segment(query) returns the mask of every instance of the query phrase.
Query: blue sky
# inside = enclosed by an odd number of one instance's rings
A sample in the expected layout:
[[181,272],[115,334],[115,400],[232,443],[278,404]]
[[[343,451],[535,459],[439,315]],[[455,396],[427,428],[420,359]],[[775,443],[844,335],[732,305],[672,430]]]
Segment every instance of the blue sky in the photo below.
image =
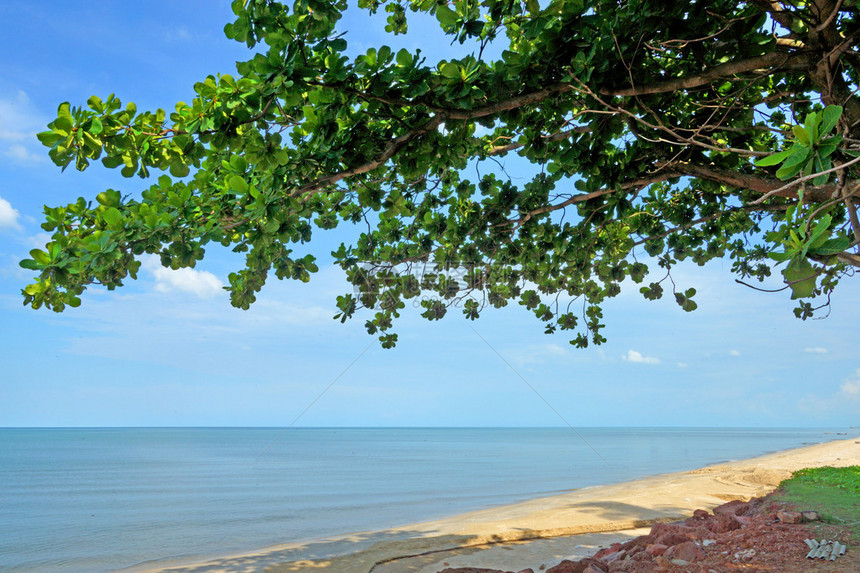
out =
[[[794,318],[788,294],[763,294],[734,283],[727,262],[677,268],[675,282],[698,289],[699,310],[686,314],[672,301],[645,302],[633,287],[605,306],[607,344],[585,350],[574,349],[563,336],[546,336],[533,316],[515,304],[470,323],[453,312],[443,322],[430,323],[409,312],[398,325],[399,347],[383,351],[363,329],[362,318],[343,325],[333,319],[335,297],[347,290],[338,271],[328,264],[327,252],[343,238],[336,234],[310,246],[323,267],[309,284],[271,281],[250,311],[233,310],[221,286],[240,262],[229,253],[212,250],[196,270],[170,271],[147,259],[139,280],[113,293],[91,288],[80,307],[60,314],[23,308],[20,291],[30,276],[16,263],[48,238],[39,227],[42,204],[57,205],[113,187],[128,193],[147,184],[98,167],[61,174],[35,139],[63,100],[79,106],[91,95],[117,94],[123,101],[135,101],[139,109],[172,108],[176,101],[191,99],[191,85],[209,74],[234,72],[233,62],[253,55],[243,46],[223,37],[222,26],[232,18],[227,2],[206,1],[123,3],[6,2],[0,8],[0,248],[0,426],[285,426],[292,423],[307,426],[842,426],[860,425],[860,363],[856,351],[856,311],[860,298],[857,280],[846,280],[833,300],[833,311],[828,319],[802,322]],[[353,51],[384,43],[395,47],[420,48],[431,60],[456,55],[457,46],[429,42],[422,31],[404,39],[383,38],[384,21],[355,14],[342,23]]]

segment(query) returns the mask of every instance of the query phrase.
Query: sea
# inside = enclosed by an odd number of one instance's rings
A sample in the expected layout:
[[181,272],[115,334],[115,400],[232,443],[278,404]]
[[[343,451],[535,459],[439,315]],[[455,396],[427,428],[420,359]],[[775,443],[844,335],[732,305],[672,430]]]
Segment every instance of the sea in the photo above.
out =
[[621,482],[650,475],[672,472],[860,435],[860,429],[666,428],[562,428],[91,428],[0,429],[0,571],[77,572],[116,571],[135,566],[197,560],[252,551],[279,544],[317,540],[355,532],[379,530],[562,493],[589,486]]

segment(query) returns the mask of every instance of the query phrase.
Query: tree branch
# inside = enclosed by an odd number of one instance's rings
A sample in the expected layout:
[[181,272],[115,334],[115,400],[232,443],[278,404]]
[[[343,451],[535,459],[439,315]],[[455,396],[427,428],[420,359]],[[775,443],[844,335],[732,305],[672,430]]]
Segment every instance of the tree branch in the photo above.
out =
[[421,125],[402,135],[389,141],[381,153],[373,160],[358,166],[316,179],[296,189],[290,193],[290,197],[296,197],[317,191],[324,187],[332,185],[346,178],[368,172],[381,166],[415,138],[435,130],[443,123],[450,120],[470,120],[488,116],[544,101],[550,97],[572,91],[574,86],[567,84],[557,84],[537,91],[523,94],[495,103],[469,110],[440,109],[436,115]]
[[613,96],[637,96],[651,94],[671,92],[703,86],[721,78],[764,68],[804,69],[808,68],[808,56],[801,54],[795,55],[779,52],[770,53],[738,62],[730,62],[722,64],[695,76],[674,79],[652,85],[633,86],[626,88],[607,88],[599,90],[602,95]]
[[[522,214],[523,216],[519,219],[511,222],[518,227],[537,215],[559,210],[574,204],[579,203],[618,191],[614,188],[595,191],[590,193],[576,195],[556,205],[548,205]],[[667,180],[680,175],[676,173],[665,172],[660,174],[627,182],[620,184],[621,189],[625,191],[634,188],[641,188],[651,184]]]
[[[576,133],[588,133],[593,130],[587,126],[579,126],[569,130],[561,131],[545,137],[543,138],[548,141],[560,141],[566,139]],[[524,147],[525,144],[519,143],[513,143],[503,146],[494,146],[487,151],[487,155],[498,155]]]
[[[762,202],[774,195],[780,195],[793,187],[816,178],[819,176],[842,170],[851,165],[860,162],[860,157],[857,157],[845,163],[820,172],[807,175],[794,180],[789,183],[768,192],[762,197],[752,202],[754,205]],[[803,193],[806,197],[806,192]]]
[[[756,200],[755,203],[759,203],[767,198],[775,196],[797,199],[797,192],[791,189],[792,185],[787,186],[778,180],[745,174],[735,171],[728,171],[715,168],[688,163],[675,162],[665,164],[666,168],[672,169],[684,175],[710,180],[742,189],[764,194],[766,196]],[[804,199],[815,203],[830,200],[837,187],[834,183],[805,189],[804,194]]]
[[794,22],[794,16],[789,12],[785,11],[778,1],[774,0],[752,0],[752,3],[764,9],[773,20],[777,22],[785,28],[789,30]]

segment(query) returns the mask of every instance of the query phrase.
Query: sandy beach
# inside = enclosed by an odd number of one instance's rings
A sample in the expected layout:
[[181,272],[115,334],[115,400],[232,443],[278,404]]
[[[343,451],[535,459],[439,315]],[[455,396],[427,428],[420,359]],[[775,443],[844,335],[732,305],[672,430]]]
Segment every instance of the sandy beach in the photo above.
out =
[[599,548],[643,534],[653,523],[677,520],[691,515],[695,509],[710,509],[731,500],[745,500],[767,494],[794,471],[807,467],[860,465],[860,439],[850,438],[682,472],[654,476],[625,483],[584,488],[563,494],[387,530],[361,533],[302,544],[287,544],[247,554],[220,558],[198,563],[175,563],[129,569],[136,572],[166,571],[176,573],[254,572],[259,571],[291,573],[435,573],[447,567],[478,567],[517,570],[530,567],[537,571],[567,559],[576,559],[593,554]]

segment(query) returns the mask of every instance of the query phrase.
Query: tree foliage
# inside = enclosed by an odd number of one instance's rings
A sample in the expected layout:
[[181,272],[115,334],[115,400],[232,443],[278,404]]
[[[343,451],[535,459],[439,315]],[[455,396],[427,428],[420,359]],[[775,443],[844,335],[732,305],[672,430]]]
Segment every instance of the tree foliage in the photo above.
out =
[[[270,275],[307,281],[318,266],[302,247],[316,233],[346,225],[363,230],[332,254],[354,288],[336,301],[342,321],[369,307],[367,330],[393,346],[392,322],[411,300],[433,321],[455,307],[474,320],[487,308],[519,303],[534,312],[548,331],[565,330],[577,346],[603,342],[601,304],[618,294],[628,276],[648,300],[670,291],[683,310],[694,310],[695,289],[679,290],[669,272],[678,261],[728,257],[739,280],[763,280],[777,267],[797,304],[796,315],[808,318],[860,260],[856,196],[860,190],[860,100],[857,95],[860,30],[856,0],[778,0],[665,2],[661,0],[359,0],[359,8],[387,17],[389,33],[405,34],[412,13],[429,13],[464,56],[430,63],[420,53],[380,46],[352,59],[344,55],[349,37],[336,27],[347,6],[346,0],[298,0],[291,6],[268,0],[235,0],[226,35],[257,51],[251,59],[236,64],[236,75],[211,76],[194,85],[195,97],[170,111],[142,112],[110,95],[77,107],[61,103],[57,117],[39,137],[57,165],[85,170],[95,159],[129,177],[158,178],[139,195],[109,190],[62,207],[46,207],[43,227],[54,234],[49,244],[21,264],[39,275],[24,291],[25,304],[57,310],[79,305],[81,291],[94,282],[113,289],[137,273],[142,253],[158,254],[168,268],[192,267],[216,243],[245,254],[245,267],[228,276],[232,305],[247,309]],[[534,165],[533,177],[525,183],[513,181],[495,166],[499,157],[516,154]]]

